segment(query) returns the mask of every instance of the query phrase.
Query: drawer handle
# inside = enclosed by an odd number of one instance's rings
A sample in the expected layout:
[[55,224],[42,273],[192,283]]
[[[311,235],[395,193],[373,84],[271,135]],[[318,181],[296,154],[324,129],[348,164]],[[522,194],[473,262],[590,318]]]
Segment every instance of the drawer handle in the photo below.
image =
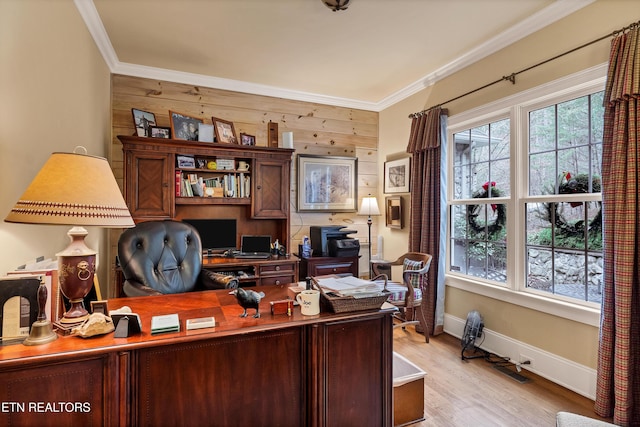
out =
[[276,271],[280,271],[280,266],[276,266],[275,269]]
[[280,280],[276,280],[275,283],[276,285],[280,285]]
[[337,268],[333,268],[333,272],[336,272],[337,270]]

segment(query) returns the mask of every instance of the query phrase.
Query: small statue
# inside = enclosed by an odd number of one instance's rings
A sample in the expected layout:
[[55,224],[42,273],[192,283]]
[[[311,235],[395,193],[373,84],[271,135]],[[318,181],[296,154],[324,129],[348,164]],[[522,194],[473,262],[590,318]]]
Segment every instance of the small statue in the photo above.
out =
[[251,290],[246,290],[242,288],[237,288],[231,292],[237,299],[239,304],[244,310],[240,317],[247,317],[247,308],[252,308],[256,310],[254,318],[260,318],[259,307],[260,300],[265,296],[264,292],[258,292]]

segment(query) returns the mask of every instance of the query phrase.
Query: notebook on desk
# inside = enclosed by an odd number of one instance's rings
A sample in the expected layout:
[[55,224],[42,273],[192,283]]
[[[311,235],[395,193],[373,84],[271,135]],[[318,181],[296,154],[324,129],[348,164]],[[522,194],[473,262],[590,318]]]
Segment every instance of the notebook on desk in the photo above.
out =
[[241,245],[240,252],[234,254],[234,258],[241,258],[266,259],[270,257],[271,243],[271,236],[267,235],[243,235],[241,238]]

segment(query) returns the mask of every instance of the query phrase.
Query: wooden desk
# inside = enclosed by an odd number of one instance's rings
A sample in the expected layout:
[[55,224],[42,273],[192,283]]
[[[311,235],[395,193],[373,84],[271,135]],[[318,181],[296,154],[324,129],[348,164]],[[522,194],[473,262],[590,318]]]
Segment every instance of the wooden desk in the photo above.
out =
[[210,270],[217,271],[230,272],[235,275],[239,272],[245,273],[245,276],[239,276],[238,278],[242,286],[251,286],[278,285],[296,282],[298,279],[298,266],[299,260],[295,256],[283,257],[273,255],[270,259],[239,259],[223,257],[204,257],[202,267]]
[[[325,313],[315,316],[302,316],[297,306],[292,316],[270,314],[269,301],[286,297],[286,286],[261,286],[266,295],[260,306],[262,318],[240,318],[241,308],[226,290],[109,300],[109,310],[128,305],[141,316],[143,333],[132,337],[115,339],[112,334],[92,338],[62,337],[46,345],[31,347],[20,345],[0,347],[0,425],[136,425],[151,426],[250,425],[315,426],[346,425],[388,426],[392,425],[392,329],[391,312],[382,310],[341,314]],[[151,316],[179,313],[181,332],[150,335]],[[185,331],[185,319],[214,315],[218,325],[213,329]]]

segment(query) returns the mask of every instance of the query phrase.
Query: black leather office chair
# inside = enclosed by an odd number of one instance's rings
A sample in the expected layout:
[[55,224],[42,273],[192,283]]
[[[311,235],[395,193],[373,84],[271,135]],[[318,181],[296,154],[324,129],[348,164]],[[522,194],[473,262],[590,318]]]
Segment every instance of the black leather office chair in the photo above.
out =
[[202,269],[202,246],[199,234],[192,225],[178,221],[166,220],[142,222],[123,232],[118,241],[118,257],[124,278],[123,291],[128,296],[140,296],[178,293],[209,289],[234,288],[238,286],[238,279]]

